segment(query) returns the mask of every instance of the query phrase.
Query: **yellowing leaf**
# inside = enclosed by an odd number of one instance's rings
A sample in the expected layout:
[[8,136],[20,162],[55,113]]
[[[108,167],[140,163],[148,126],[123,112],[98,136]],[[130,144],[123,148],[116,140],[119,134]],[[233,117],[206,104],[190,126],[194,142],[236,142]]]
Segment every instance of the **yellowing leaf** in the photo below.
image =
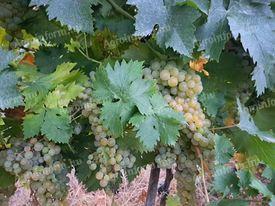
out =
[[0,47],[6,49],[9,47],[9,43],[6,39],[7,32],[6,31],[4,28],[0,27]]
[[45,102],[46,107],[51,108],[66,107],[69,105],[70,101],[74,100],[84,89],[84,87],[77,85],[74,82],[66,86],[62,85],[57,86],[55,90],[47,95]]

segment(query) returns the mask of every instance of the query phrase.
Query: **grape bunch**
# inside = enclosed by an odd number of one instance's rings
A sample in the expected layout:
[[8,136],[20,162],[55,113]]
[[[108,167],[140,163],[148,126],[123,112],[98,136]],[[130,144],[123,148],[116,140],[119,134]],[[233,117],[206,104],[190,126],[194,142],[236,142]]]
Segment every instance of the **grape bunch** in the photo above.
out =
[[181,149],[179,145],[176,145],[176,146],[172,148],[173,147],[166,147],[162,146],[158,149],[158,153],[155,158],[155,161],[158,167],[158,168],[165,169],[170,169],[175,165],[177,160],[177,156],[180,155],[181,151]]
[[173,61],[169,62],[154,60],[148,68],[145,68],[143,74],[145,79],[153,79],[157,81],[157,84],[160,91],[169,105],[175,110],[183,113],[188,125],[183,129],[190,134],[188,136],[192,135],[193,142],[195,145],[199,145],[203,147],[213,147],[213,136],[209,129],[211,123],[206,117],[200,104],[198,100],[198,95],[202,92],[203,88],[200,76],[190,69],[186,71],[182,69],[181,70],[182,66],[177,64]]
[[202,157],[206,163],[210,168],[214,168],[214,152],[213,148],[214,144],[214,134],[209,129],[212,123],[206,118],[197,96],[202,92],[203,88],[201,78],[194,71],[189,69],[183,70],[183,66],[179,65],[174,62],[169,62],[154,60],[149,67],[144,69],[143,73],[144,79],[154,79],[157,83],[158,88],[171,108],[183,114],[188,124],[181,127],[181,136],[174,148],[166,147],[161,147],[155,160],[159,168],[171,168],[176,162],[176,172],[175,176],[177,180],[177,184],[179,196],[181,199],[182,205],[195,205],[195,181],[196,177],[199,173],[198,169],[201,165],[200,159],[196,153],[195,147],[200,147]]
[[7,172],[18,176],[18,178],[22,185],[29,185],[37,200],[39,204],[47,206],[54,205],[59,206],[63,200],[66,194],[66,182],[67,184],[66,174],[67,172],[66,167],[62,160],[61,152],[61,148],[57,145],[51,142],[41,139],[32,138],[31,140],[27,142],[22,140],[16,139],[12,145],[11,149],[6,150],[2,151],[0,156],[1,160],[1,164]]
[[181,145],[182,150],[177,160],[177,166],[176,170],[175,177],[177,181],[177,189],[178,195],[180,198],[182,206],[183,205],[188,205],[192,206],[195,205],[195,183],[197,172],[197,165],[201,164],[200,163],[199,160],[196,156],[194,148],[190,140],[189,141],[185,139],[180,139],[179,141],[180,147]]
[[[129,150],[124,150],[120,149],[115,137],[113,137],[109,130],[103,126],[102,122],[100,118],[100,111],[101,105],[93,99],[89,97],[89,101],[84,105],[84,109],[82,111],[82,116],[88,117],[92,132],[95,138],[94,143],[96,147],[96,151],[88,156],[87,163],[92,171],[96,171],[96,178],[99,182],[101,187],[106,187],[111,182],[115,181],[119,174],[120,170],[124,169],[128,169],[132,168],[136,160],[135,156],[133,156]],[[84,93],[82,96],[87,99],[87,97]]]
[[0,3],[0,27],[4,28],[7,31],[6,40],[12,43],[11,45],[16,44],[14,40],[14,38],[22,39],[22,35],[20,25],[23,21],[23,17],[27,10],[29,1],[27,0],[2,0]]

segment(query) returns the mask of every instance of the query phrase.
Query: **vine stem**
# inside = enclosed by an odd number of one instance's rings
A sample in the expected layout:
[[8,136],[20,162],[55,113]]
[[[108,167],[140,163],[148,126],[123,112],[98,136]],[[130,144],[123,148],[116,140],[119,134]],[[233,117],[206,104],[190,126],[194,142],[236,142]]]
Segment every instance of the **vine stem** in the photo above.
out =
[[92,58],[91,58],[80,49],[78,47],[78,51],[85,57],[89,60],[96,63],[101,65],[101,62],[96,60]]
[[201,165],[202,171],[202,178],[204,187],[204,191],[205,193],[207,203],[209,203],[210,202],[208,193],[205,179],[204,166],[204,164],[203,159],[201,154],[200,156]]
[[[200,159],[201,165],[201,169],[202,179],[203,183],[204,191],[206,198],[207,203],[211,202],[210,201],[207,189],[205,178],[205,163],[204,161],[199,147],[195,147],[195,148],[197,155]],[[209,170],[208,167],[207,169]]]
[[166,206],[166,200],[169,193],[169,190],[170,184],[173,179],[173,174],[172,169],[166,169],[166,176],[164,184],[161,188],[162,190],[162,194],[160,202],[160,206]]
[[225,126],[221,127],[211,128],[212,131],[226,129],[233,128],[239,125],[237,124],[232,124],[234,125]]
[[157,164],[153,164],[151,167],[150,177],[148,185],[147,196],[145,204],[145,206],[154,206],[157,194],[158,189],[158,185],[160,173],[160,169],[155,165]]
[[126,17],[131,19],[134,20],[136,19],[133,17],[133,16],[123,9],[117,4],[112,0],[107,0],[114,8],[115,10]]
[[89,56],[88,50],[87,39],[85,32],[84,35],[85,47],[86,55]]

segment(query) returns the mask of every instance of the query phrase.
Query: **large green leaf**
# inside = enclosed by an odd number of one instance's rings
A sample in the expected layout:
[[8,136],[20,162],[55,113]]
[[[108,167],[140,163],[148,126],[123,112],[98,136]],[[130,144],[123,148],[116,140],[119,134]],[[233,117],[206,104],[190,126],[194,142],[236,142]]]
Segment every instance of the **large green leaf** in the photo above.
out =
[[198,40],[200,40],[201,41],[200,50],[205,50],[205,54],[211,58],[219,62],[219,58],[223,48],[224,48],[226,42],[229,40],[230,34],[228,23],[227,19],[226,18],[227,12],[223,4],[223,1],[219,0],[212,0],[211,3],[210,11],[209,12],[207,21],[203,26],[199,28],[197,32]]
[[193,24],[200,16],[199,12],[191,7],[187,6],[181,6],[175,5],[175,1],[149,0],[128,0],[127,3],[133,5],[135,5],[138,9],[138,13],[136,16],[136,22],[135,26],[136,30],[135,35],[140,36],[146,36],[150,34],[153,30],[155,25],[159,25],[159,30],[157,34],[157,41],[159,45],[166,48],[170,47],[181,54],[183,54],[190,57],[193,50],[196,39],[194,34],[196,29]]
[[234,129],[232,135],[230,135],[232,141],[234,145],[236,150],[244,153],[248,156],[255,157],[269,165],[270,167],[275,168],[275,158],[274,160],[275,152],[275,144],[260,140],[258,137],[250,135],[246,132],[242,131],[238,129]]
[[180,124],[184,124],[185,122],[182,114],[174,111],[168,106],[161,95],[157,95],[152,96],[151,100],[150,100],[153,107],[153,113],[149,115],[145,116],[138,114],[131,118],[130,122],[135,126],[135,130],[137,130],[137,135],[141,141],[148,150],[153,150],[155,145],[160,141],[163,145],[175,145],[177,138],[179,135],[179,128]]
[[[108,101],[103,104],[102,113],[102,118],[106,126],[117,135],[122,135],[123,128],[129,119],[131,114],[136,107],[141,114],[148,114],[152,113],[152,107],[150,103],[150,98],[151,94],[155,92],[155,88],[153,86],[153,81],[142,80],[142,62],[132,61],[127,63],[123,60],[121,64],[117,61],[113,69],[109,63],[105,69],[100,69],[96,72],[95,77],[96,79],[93,84],[95,98],[101,101]],[[114,117],[114,112],[118,116]]]
[[93,24],[93,19],[91,5],[93,4],[97,4],[97,0],[77,0],[79,1],[71,0],[42,0],[36,1],[38,0],[32,0],[30,5],[37,5],[39,6],[44,5],[48,5],[47,12],[50,20],[55,19],[61,22],[61,24],[66,25],[70,28],[75,29],[73,30],[80,31],[90,33],[92,33],[94,29]]
[[275,42],[274,23],[274,15],[269,6],[269,1],[262,1],[257,3],[253,3],[249,0],[236,0],[231,2],[230,7],[228,13],[228,19],[231,31],[234,37],[237,38],[240,34],[242,44],[244,48],[248,50],[250,54],[253,58],[257,65],[254,70],[252,79],[255,80],[255,84],[258,95],[262,94],[267,86],[268,87],[274,89],[275,56],[275,50],[274,46]]
[[250,186],[253,188],[257,189],[260,193],[262,193],[264,197],[268,197],[271,198],[273,198],[271,197],[275,195],[268,189],[266,185],[256,178],[255,177],[251,177],[251,182]]

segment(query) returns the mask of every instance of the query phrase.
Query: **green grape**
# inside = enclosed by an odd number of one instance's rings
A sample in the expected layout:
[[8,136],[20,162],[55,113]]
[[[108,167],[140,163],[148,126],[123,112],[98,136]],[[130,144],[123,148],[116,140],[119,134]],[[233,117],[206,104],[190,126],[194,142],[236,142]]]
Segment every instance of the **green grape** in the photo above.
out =
[[[158,148],[158,155],[154,158],[159,168],[172,168],[176,163],[176,173],[175,175],[177,180],[178,194],[181,200],[182,205],[196,205],[195,200],[195,181],[196,175],[200,166],[200,160],[195,153],[195,146],[200,147],[204,158],[207,158],[207,164],[213,168],[213,133],[209,130],[211,123],[206,117],[198,100],[198,95],[202,92],[203,88],[202,82],[200,76],[193,71],[189,70],[183,70],[182,67],[173,62],[166,62],[154,60],[149,67],[151,71],[147,70],[143,78],[153,78],[157,83],[157,87],[170,107],[176,111],[183,113],[184,117],[188,124],[181,126],[181,135],[175,147],[162,147]],[[153,72],[157,70],[157,74]],[[156,70],[156,65],[159,65]],[[153,73],[158,75],[152,75]]]
[[[83,108],[82,113],[83,116],[88,117],[92,132],[95,137],[94,145],[96,146],[96,151],[88,156],[87,161],[89,168],[93,171],[97,170],[96,178],[99,182],[101,187],[107,187],[110,182],[114,182],[118,175],[121,169],[125,169],[133,167],[134,163],[137,159],[128,151],[120,150],[118,144],[117,146],[116,138],[112,136],[108,130],[102,124],[100,117],[101,105],[95,102],[94,103],[94,98],[91,98],[91,91],[89,91],[88,97],[84,100],[86,101]],[[144,74],[148,75],[145,70]],[[86,95],[87,88],[84,92]],[[108,174],[113,174],[111,175],[105,176]],[[80,95],[82,97],[84,96]]]
[[[20,178],[17,179],[23,184],[30,185],[32,191],[40,205],[45,205],[44,202],[58,202],[60,205],[62,200],[66,197],[67,185],[67,179],[61,178],[61,172],[66,173],[66,167],[62,160],[62,156],[58,153],[60,153],[60,148],[59,146],[44,140],[39,141],[35,138],[33,138],[27,142],[23,140],[19,140],[15,142],[9,150],[5,150],[6,154],[6,160],[2,163],[6,171],[16,175]],[[55,195],[58,187],[60,192],[58,197]],[[47,153],[51,150],[51,156]],[[48,148],[47,151],[43,149]]]

